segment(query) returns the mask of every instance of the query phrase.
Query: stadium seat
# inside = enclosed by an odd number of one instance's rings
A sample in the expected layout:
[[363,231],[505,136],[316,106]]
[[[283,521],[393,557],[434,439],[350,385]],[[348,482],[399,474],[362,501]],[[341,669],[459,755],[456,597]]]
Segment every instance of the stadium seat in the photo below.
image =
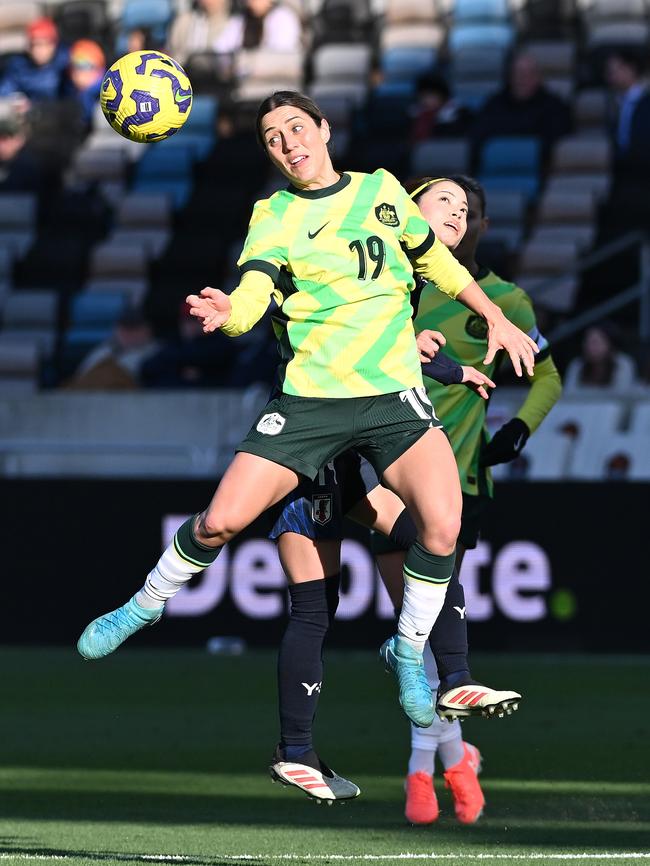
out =
[[127,277],[121,278],[103,278],[99,277],[85,282],[82,287],[82,292],[85,294],[97,293],[102,294],[108,294],[113,293],[127,298],[132,306],[140,306],[144,300],[148,289],[148,280],[144,278]]
[[78,150],[73,159],[69,174],[71,178],[76,181],[92,183],[106,181],[124,182],[126,177],[127,163],[125,152],[121,146],[111,147],[98,147],[90,149],[85,148]]
[[445,28],[440,22],[436,0],[386,0],[384,12],[384,22],[380,35],[381,50],[385,50],[393,47],[422,45],[440,49],[445,37]]
[[337,81],[333,82],[328,82],[314,82],[308,89],[310,97],[319,104],[322,99],[336,98],[337,99],[345,99],[352,105],[358,108],[367,100],[368,88],[365,83]]
[[436,0],[385,0],[384,9],[384,17],[386,25],[400,24],[406,22],[414,22],[427,23],[436,20],[438,16],[438,6]]
[[90,279],[131,279],[146,278],[148,270],[148,262],[146,252],[143,247],[134,244],[120,245],[108,241],[96,245],[91,252],[88,273]]
[[629,426],[629,432],[634,435],[650,437],[650,400],[646,399],[645,401],[635,401],[632,411]]
[[645,0],[591,0],[588,7],[584,9],[584,17],[590,21],[609,20],[613,19],[620,20],[628,19],[637,20],[642,20],[646,18],[648,13],[648,8]]
[[480,159],[479,177],[488,192],[497,191],[519,191],[531,200],[537,193],[540,181],[539,174],[540,170],[541,148],[540,142],[536,137],[500,137],[489,139],[482,148]]
[[456,25],[450,28],[448,35],[448,48],[453,55],[462,48],[473,47],[477,50],[490,51],[494,49],[507,49],[511,47],[515,38],[515,30],[510,24],[478,24]]
[[167,228],[171,225],[172,217],[172,203],[170,197],[164,194],[130,192],[119,204],[116,211],[116,223],[119,227],[146,228],[158,227]]
[[510,8],[508,0],[454,0],[453,7],[453,19],[454,23],[501,22],[508,22],[510,18]]
[[0,333],[5,340],[24,341],[37,344],[41,357],[48,357],[52,352],[56,343],[58,318],[58,294],[50,291],[31,291],[25,290],[8,294],[2,312],[3,328]]
[[364,44],[324,44],[315,51],[312,58],[314,81],[317,84],[343,81],[365,83],[368,79],[371,60],[371,47]]
[[575,73],[576,55],[576,45],[574,40],[538,40],[525,43],[523,47],[526,53],[532,55],[536,60],[544,80],[556,77],[564,77],[573,78]]
[[450,77],[455,84],[470,82],[480,82],[486,79],[498,81],[500,87],[502,79],[507,55],[507,49],[495,48],[487,52],[478,51],[473,47],[463,47],[450,55]]
[[238,52],[235,62],[237,85],[233,94],[238,101],[259,101],[267,96],[272,90],[301,90],[303,75],[303,52],[276,52],[259,48]]
[[[537,225],[533,230],[529,238],[530,242],[548,245],[566,242],[574,243],[581,256],[593,247],[596,236],[596,224],[573,225],[553,224],[551,225]],[[490,236],[494,233],[491,227]]]
[[527,291],[536,303],[545,308],[559,312],[567,312],[573,308],[577,290],[577,279],[571,272],[575,266],[579,255],[579,245],[574,241],[565,240],[558,242],[528,241],[521,252],[514,281]]
[[186,179],[191,177],[194,158],[191,147],[181,145],[172,149],[167,147],[167,142],[150,145],[147,149],[146,158],[141,159],[136,165],[134,175],[136,183],[142,180],[161,179],[167,180],[172,179]]
[[500,79],[489,79],[482,81],[478,80],[472,81],[460,82],[454,86],[454,97],[457,102],[468,107],[473,111],[477,111],[481,108],[488,98],[498,91],[501,85]]
[[559,140],[554,146],[551,161],[550,169],[553,174],[579,174],[604,173],[609,172],[611,159],[611,144],[608,137],[602,135],[599,137],[569,136]]
[[28,394],[37,391],[40,356],[38,342],[26,339],[18,341],[4,338],[0,331],[0,393],[4,396]]
[[521,193],[515,192],[504,191],[500,192],[494,192],[487,201],[487,212],[490,218],[490,223],[491,227],[504,225],[521,225],[525,219],[527,203],[525,198]]
[[[218,113],[219,103],[216,97],[205,94],[198,94],[193,97],[191,110],[189,116],[183,126],[183,137],[188,133],[209,133],[214,134]],[[173,136],[170,141],[174,140]]]
[[127,246],[132,243],[145,250],[148,259],[153,260],[159,258],[167,245],[171,237],[171,232],[165,228],[137,228],[130,227],[122,229],[116,229],[107,239],[107,241],[118,246]]
[[638,435],[631,433],[603,433],[597,428],[577,443],[568,470],[568,477],[578,480],[650,480],[650,452],[647,435]]
[[589,193],[565,192],[552,190],[543,193],[540,199],[537,212],[537,222],[538,226],[549,225],[594,225],[596,213],[594,196]]
[[533,481],[555,481],[564,478],[575,444],[571,438],[561,433],[551,431],[547,432],[544,424],[528,441],[520,456],[513,462],[493,467],[493,476],[495,480],[519,480],[523,478]]
[[412,81],[422,74],[430,70],[435,66],[437,58],[437,50],[431,46],[404,46],[391,47],[383,51],[380,58],[380,67],[384,82],[405,81]]
[[440,25],[422,22],[385,26],[381,33],[381,50],[384,51],[403,46],[411,47],[422,46],[429,47],[438,51],[441,47],[444,40],[445,32]]
[[0,5],[0,32],[20,31],[24,33],[26,26],[41,15],[41,4],[35,0],[4,0]]
[[601,135],[607,121],[608,99],[606,90],[599,88],[589,88],[578,91],[573,102],[574,123],[577,131],[583,136],[590,134]]
[[594,23],[588,28],[586,39],[586,46],[589,51],[599,50],[606,51],[611,48],[624,46],[628,47],[632,46],[641,49],[648,44],[650,36],[650,26],[644,21],[619,20],[611,22],[607,21]]
[[126,0],[120,19],[120,28],[123,33],[127,33],[132,30],[140,28],[151,31],[153,39],[157,41],[164,40],[167,28],[172,19],[174,12],[173,4],[168,0]]
[[30,230],[35,226],[37,215],[37,200],[36,195],[29,193],[0,193],[0,229],[26,229]]
[[368,98],[364,115],[364,125],[363,130],[366,137],[391,135],[398,138],[403,139],[405,129],[411,128],[412,118],[409,113],[409,108],[412,103],[414,95],[414,87],[412,83],[407,81],[394,81],[381,83],[371,91]]
[[99,329],[110,330],[126,307],[127,303],[126,299],[121,295],[112,293],[103,294],[95,293],[80,293],[72,298],[70,307],[69,322],[72,327],[80,329]]
[[552,408],[544,422],[544,429],[547,433],[553,431],[566,433],[572,436],[576,441],[593,437],[595,431],[601,431],[604,437],[610,437],[618,431],[622,423],[625,409],[624,404],[615,399],[574,400],[562,399]]
[[413,147],[411,157],[411,174],[415,176],[434,176],[448,174],[467,173],[470,162],[470,144],[467,139],[459,138],[451,138],[420,142]]

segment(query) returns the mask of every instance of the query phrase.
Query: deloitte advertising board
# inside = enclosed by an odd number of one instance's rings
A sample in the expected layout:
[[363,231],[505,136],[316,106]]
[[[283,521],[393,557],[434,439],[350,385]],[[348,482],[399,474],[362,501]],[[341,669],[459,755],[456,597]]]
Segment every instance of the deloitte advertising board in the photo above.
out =
[[[650,602],[645,543],[650,485],[620,482],[603,484],[502,483],[486,520],[484,536],[476,549],[467,553],[461,574],[472,643],[474,649],[650,651],[646,620]],[[84,626],[93,618],[120,605],[139,588],[179,523],[208,503],[215,485],[205,482],[69,480],[8,481],[0,505],[0,541],[5,557],[5,581],[3,589],[3,642],[73,645]],[[288,606],[286,581],[273,543],[266,536],[271,519],[266,515],[232,541],[209,569],[194,578],[170,604],[160,624],[135,636],[132,645],[205,646],[211,638],[235,637],[251,646],[276,646],[284,630]],[[368,533],[350,523],[342,547],[343,585],[337,621],[330,635],[330,645],[375,648],[393,629],[394,614],[368,548]]]

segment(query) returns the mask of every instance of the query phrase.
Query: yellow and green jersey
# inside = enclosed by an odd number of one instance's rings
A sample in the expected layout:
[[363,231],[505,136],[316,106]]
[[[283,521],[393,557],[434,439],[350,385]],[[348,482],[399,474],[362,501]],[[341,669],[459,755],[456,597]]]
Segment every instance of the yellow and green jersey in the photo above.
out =
[[410,297],[414,284],[413,269],[435,282],[454,298],[473,279],[436,237],[406,192],[391,174],[381,169],[372,174],[344,173],[338,182],[322,190],[302,190],[292,186],[256,203],[239,265],[242,276],[240,286],[231,294],[232,312],[222,331],[234,336],[248,330],[263,315],[273,296],[280,308],[274,322],[285,362],[283,390],[287,394],[310,397],[355,397],[397,392],[423,383],[415,342]]
[[[487,436],[485,428],[486,401],[466,386],[445,386],[425,376],[424,380],[431,402],[449,435],[456,458],[463,492],[471,495],[494,494],[490,470],[479,466],[480,449]],[[493,362],[487,366],[482,363],[487,351],[487,322],[459,302],[443,295],[434,284],[427,283],[422,290],[415,320],[416,334],[427,328],[441,331],[447,340],[443,351],[459,364],[476,368],[492,378],[504,355],[500,351]],[[521,412],[517,415],[525,420],[532,432],[559,396],[560,380],[549,354],[548,343],[538,330],[531,300],[523,290],[514,284],[505,281],[486,268],[482,268],[476,278],[479,285],[491,300],[499,306],[510,321],[534,339],[541,351],[536,357],[536,375],[539,380],[548,372],[548,384],[543,395],[538,395],[537,401],[541,405],[530,410],[530,417]]]

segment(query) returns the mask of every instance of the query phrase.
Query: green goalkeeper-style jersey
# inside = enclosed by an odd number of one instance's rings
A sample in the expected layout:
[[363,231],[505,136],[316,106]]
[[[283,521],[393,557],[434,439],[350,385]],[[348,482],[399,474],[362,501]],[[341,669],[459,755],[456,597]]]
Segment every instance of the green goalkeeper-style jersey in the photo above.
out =
[[[425,385],[432,403],[450,438],[457,462],[463,492],[471,495],[494,494],[490,470],[479,466],[479,454],[485,435],[486,402],[475,392],[464,386],[445,386],[425,376]],[[492,379],[503,356],[501,351],[488,367],[482,363],[487,350],[487,323],[460,303],[445,296],[430,282],[422,290],[415,320],[416,334],[425,329],[440,330],[446,338],[444,353],[461,365],[476,367]],[[482,267],[476,278],[479,285],[492,301],[498,305],[509,320],[535,340],[541,352],[535,357],[537,366],[549,353],[548,344],[538,330],[531,300],[523,290],[514,284],[503,280],[488,269]]]
[[381,169],[371,174],[351,172],[342,174],[338,182],[324,189],[304,190],[290,186],[255,204],[240,262],[241,284],[231,295],[232,311],[222,331],[234,336],[249,329],[262,316],[273,296],[281,309],[273,316],[284,362],[283,392],[306,397],[360,397],[396,392],[423,384],[415,341],[410,294],[415,285],[413,268],[428,279],[433,279],[453,298],[473,280],[433,233],[404,189],[390,173]]

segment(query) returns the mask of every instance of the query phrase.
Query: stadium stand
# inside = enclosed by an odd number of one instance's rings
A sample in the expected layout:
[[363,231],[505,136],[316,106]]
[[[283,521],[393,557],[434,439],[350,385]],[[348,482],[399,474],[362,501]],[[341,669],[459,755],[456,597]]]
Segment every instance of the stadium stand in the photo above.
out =
[[[617,109],[603,81],[603,60],[611,46],[637,46],[647,52],[650,39],[647,4],[642,0],[547,1],[543,0],[308,0],[294,3],[304,28],[304,51],[283,54],[257,49],[229,57],[206,49],[189,55],[186,65],[196,90],[192,114],[181,134],[160,145],[142,147],[113,133],[98,109],[87,136],[68,125],[59,140],[43,131],[55,128],[57,111],[31,116],[31,142],[56,181],[39,190],[0,189],[0,394],[30,393],[60,385],[74,357],[104,337],[125,303],[143,304],[163,339],[174,333],[179,302],[192,287],[236,284],[235,262],[252,202],[282,182],[264,166],[249,127],[258,100],[275,87],[304,88],[320,103],[333,125],[333,146],[341,165],[371,170],[382,164],[399,174],[475,173],[486,186],[491,225],[482,249],[489,262],[529,291],[551,329],[589,310],[592,275],[575,273],[581,258],[610,241],[602,216],[613,186],[612,125]],[[418,143],[410,140],[418,78],[433,73],[446,79],[454,102],[473,114],[503,85],[506,64],[514,47],[534,56],[547,88],[565,98],[570,108],[571,131],[546,146],[539,136],[475,136],[471,122],[458,135],[444,136],[435,130]],[[66,0],[46,3],[8,0],[0,4],[0,72],[10,56],[26,48],[25,27],[45,12],[52,15],[66,44],[81,37],[97,40],[110,61],[120,54],[131,29],[146,28],[155,44],[165,45],[177,16],[189,10],[181,0]],[[555,410],[545,429],[526,446],[527,465],[511,468],[528,478],[603,477],[614,454],[595,442],[589,455],[581,437],[558,432]],[[650,475],[638,445],[650,424],[647,403],[633,412],[626,431],[628,396],[600,407],[617,448],[629,447],[628,479]],[[633,355],[640,358],[643,350],[635,314],[617,314]],[[592,412],[593,395],[564,407],[582,425],[603,425]],[[620,277],[613,263],[611,295],[627,289],[638,276]],[[558,350],[562,367],[578,349],[566,341]]]

